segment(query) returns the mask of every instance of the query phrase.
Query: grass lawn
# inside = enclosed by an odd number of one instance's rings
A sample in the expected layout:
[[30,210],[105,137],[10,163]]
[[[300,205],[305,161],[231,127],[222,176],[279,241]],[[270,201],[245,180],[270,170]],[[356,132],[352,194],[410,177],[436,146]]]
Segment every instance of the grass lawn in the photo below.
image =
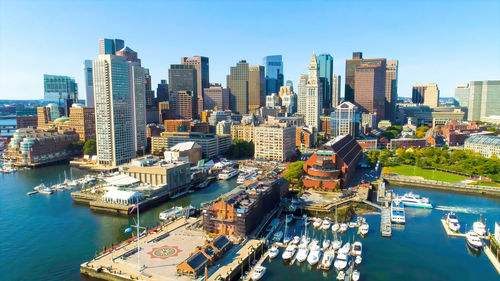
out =
[[489,186],[491,187],[500,187],[500,183],[490,182],[479,180],[481,181],[479,181],[472,183],[469,184],[473,185]]
[[391,173],[398,174],[406,176],[419,176],[425,179],[429,180],[433,180],[447,182],[459,182],[463,180],[468,179],[466,177],[439,171],[429,170],[407,165],[400,165],[393,167],[384,167],[383,170],[384,173]]

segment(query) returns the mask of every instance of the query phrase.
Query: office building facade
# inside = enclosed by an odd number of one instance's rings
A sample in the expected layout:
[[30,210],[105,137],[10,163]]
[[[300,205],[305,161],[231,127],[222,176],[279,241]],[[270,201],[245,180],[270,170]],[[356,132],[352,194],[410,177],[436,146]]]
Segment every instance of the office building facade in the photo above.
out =
[[299,81],[298,85],[297,96],[297,113],[301,115],[305,116],[306,112],[306,101],[307,91],[306,87],[307,81],[307,76],[306,74],[302,74]]
[[265,87],[266,83],[264,70],[265,70],[264,66],[249,66],[249,70],[248,74],[249,78],[248,85],[248,104],[249,102],[248,108],[250,112],[255,112],[261,107],[265,105]]
[[385,119],[392,121],[394,121],[395,117],[395,105],[397,101],[398,95],[397,90],[398,90],[397,86],[398,82],[398,67],[399,63],[398,60],[387,60],[386,69],[386,79],[385,110]]
[[[197,111],[199,115],[203,110],[204,100],[203,93],[203,89],[210,87],[209,78],[209,58],[202,56],[195,56],[193,57],[181,57],[181,64],[186,65],[193,65],[196,71],[197,89],[195,92],[197,99]],[[187,90],[189,89],[184,89]]]
[[334,111],[330,114],[331,120],[331,129],[330,134],[332,137],[336,137],[340,135],[350,135],[357,138],[359,129],[360,121],[360,115],[357,106],[350,102],[344,102],[336,107]]
[[328,108],[332,107],[332,95],[333,73],[333,61],[334,63],[333,57],[329,54],[321,54],[317,56],[318,70],[318,77],[322,80],[323,104],[323,108]]
[[50,75],[44,74],[44,100],[49,102],[53,102],[64,108],[64,113],[67,117],[69,114],[69,109],[73,102],[78,102],[78,87],[75,79],[67,76],[55,75]]
[[335,107],[339,105],[341,100],[340,98],[341,92],[341,75],[335,74],[333,75],[332,84],[332,91],[331,89],[332,97],[331,99],[332,107]]
[[229,88],[223,88],[221,84],[211,83],[209,88],[203,88],[204,94],[204,109],[209,110],[213,110],[216,106],[218,110],[229,110]]
[[241,114],[248,114],[249,97],[248,99],[249,87],[249,68],[248,63],[244,60],[238,62],[236,66],[230,68],[230,73],[227,77],[227,85],[230,90],[230,109],[234,112]]
[[359,107],[360,111],[372,113],[376,113],[379,120],[385,120],[385,100],[386,92],[385,88],[386,82],[386,59],[373,59],[371,60],[364,60],[356,67],[354,81],[354,101]]
[[480,118],[488,117],[494,115],[499,115],[500,111],[500,80],[488,80],[484,81],[470,81],[470,91],[468,113],[468,120],[475,121],[482,119]]
[[296,148],[295,143],[296,131],[296,127],[292,126],[285,127],[269,125],[263,125],[255,127],[254,137],[255,151],[255,159],[263,159],[284,161],[288,160],[295,155]]
[[86,100],[86,106],[89,107],[94,107],[94,98],[93,83],[92,64],[92,60],[85,60],[84,63],[84,74],[85,80]]
[[265,95],[269,95],[273,93],[277,93],[282,85],[283,86],[284,79],[283,70],[283,63],[281,55],[273,55],[271,56],[267,56],[263,59],[263,63],[265,68]]
[[462,84],[457,84],[457,85],[454,91],[454,97],[459,107],[465,108],[469,108],[468,107],[470,92],[469,84],[467,83],[460,83]]
[[322,103],[323,102],[322,95],[322,87],[318,75],[318,67],[316,57],[314,53],[309,64],[309,73],[307,78],[306,89],[306,102],[305,123],[307,126],[311,126],[316,129],[320,129],[320,117],[321,109],[323,108]]
[[160,84],[157,85],[156,100],[157,103],[161,102],[168,101],[169,95],[168,91],[168,87],[167,80],[161,80]]
[[418,84],[412,87],[412,102],[418,104],[426,105],[432,108],[439,106],[439,95],[440,93],[437,84],[433,83],[426,84]]

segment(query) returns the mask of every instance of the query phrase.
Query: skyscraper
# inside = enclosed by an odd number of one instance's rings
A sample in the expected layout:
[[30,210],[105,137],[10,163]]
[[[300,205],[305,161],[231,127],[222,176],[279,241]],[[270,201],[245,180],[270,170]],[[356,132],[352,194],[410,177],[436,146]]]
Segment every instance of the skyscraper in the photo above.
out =
[[287,80],[285,84],[285,86],[290,86],[292,91],[293,91],[293,81],[291,80]]
[[[196,67],[195,65],[181,64],[172,64],[169,70],[169,83],[168,87],[169,93],[169,97],[173,92],[182,91],[188,91],[194,94],[195,97],[198,97],[197,92],[198,94],[197,87],[198,84]],[[197,110],[199,105],[197,105],[196,110],[193,114],[194,118],[197,118],[198,114]],[[196,99],[196,104],[198,100]]]
[[284,80],[283,71],[283,63],[281,55],[273,55],[264,57],[263,62],[265,69],[265,95],[269,95],[272,93],[278,93],[280,87],[283,86],[283,78]]
[[323,81],[322,86],[323,98],[322,96],[323,102],[323,107],[328,108],[332,107],[332,93],[333,71],[333,57],[329,54],[321,54],[317,56],[318,66],[318,70],[319,76]]
[[94,107],[94,98],[93,81],[92,64],[92,60],[85,60],[84,63],[84,69],[86,96],[86,106],[89,107]]
[[371,60],[364,60],[356,67],[354,83],[354,101],[359,106],[359,110],[365,112],[376,113],[379,120],[385,120],[385,98],[386,92],[385,88],[386,82],[386,59],[373,59]]
[[227,77],[227,85],[230,90],[230,109],[235,112],[242,114],[248,113],[248,99],[249,87],[248,83],[249,77],[249,70],[248,63],[244,60],[240,60],[236,66],[230,68],[230,73]]
[[124,40],[118,39],[100,39],[99,42],[99,54],[106,54],[115,55],[117,50],[118,51],[125,47]]
[[294,114],[297,110],[297,96],[293,91],[293,90],[292,86],[282,86],[281,88],[280,86],[279,97],[280,97],[282,101],[282,106],[286,107],[286,112],[290,114]]
[[175,118],[178,119],[185,119],[189,120],[194,119],[194,114],[197,110],[197,98],[192,91],[174,91],[170,92],[169,101],[170,106],[174,110]]
[[307,81],[308,76],[306,74],[302,74],[299,81],[298,85],[297,96],[297,113],[301,115],[305,116],[306,112],[306,101],[307,91],[306,87]]
[[167,80],[161,80],[161,82],[157,87],[157,100],[158,104],[160,102],[168,101],[169,96],[168,91],[168,87]]
[[428,84],[417,84],[413,86],[412,91],[412,102],[418,104],[422,104],[431,107],[439,107],[439,90],[437,84],[433,83]]
[[385,119],[393,121],[395,117],[395,105],[397,101],[398,96],[397,92],[398,72],[398,60],[388,60],[386,67],[386,84],[385,107]]
[[487,117],[493,115],[498,115],[500,111],[500,80],[489,80],[485,81],[470,81],[470,94],[468,104],[468,120],[473,121],[478,121],[483,117]]
[[254,112],[261,107],[265,105],[265,86],[266,80],[265,82],[264,66],[249,66],[248,79],[249,79],[248,84],[248,96],[249,94],[248,101],[249,103],[248,108],[250,112]]
[[215,106],[219,110],[225,110],[229,109],[229,88],[223,88],[221,84],[211,83],[209,88],[204,88],[204,109],[208,109],[213,110]]
[[469,99],[470,91],[469,85],[468,83],[464,83],[462,84],[457,84],[457,85],[454,92],[454,97],[460,107],[468,108]]
[[309,64],[309,69],[307,81],[306,86],[306,107],[305,122],[307,126],[311,126],[318,130],[320,129],[320,114],[322,107],[322,86],[319,80],[318,73],[318,66],[315,54],[313,53],[311,60]]
[[54,75],[50,75],[44,74],[44,99],[45,101],[57,103],[59,106],[64,107],[64,114],[69,117],[69,109],[73,102],[78,102],[78,87],[75,79],[67,76]]
[[361,64],[362,60],[363,60],[362,53],[363,52],[353,52],[352,57],[352,59],[348,60],[346,60],[345,81],[345,89],[344,91],[345,101],[354,101],[354,97],[355,77],[356,67]]
[[342,104],[338,105],[335,109],[331,114],[331,136],[336,137],[340,135],[345,135],[349,134],[355,138],[358,134],[360,119],[360,115],[357,106],[350,102],[343,102]]
[[334,107],[338,106],[340,102],[341,86],[341,76],[337,74],[335,74],[334,76],[333,74],[332,85],[332,107]]
[[201,56],[196,56],[192,57],[181,57],[181,64],[186,65],[193,65],[196,71],[197,77],[196,76],[197,82],[197,86],[194,92],[197,99],[198,108],[197,109],[199,115],[203,110],[203,89],[210,87],[209,78],[209,58]]
[[145,91],[146,103],[146,107],[149,108],[153,107],[155,104],[154,90],[152,90],[152,85],[151,76],[149,72],[149,69],[145,68],[144,67],[145,81]]

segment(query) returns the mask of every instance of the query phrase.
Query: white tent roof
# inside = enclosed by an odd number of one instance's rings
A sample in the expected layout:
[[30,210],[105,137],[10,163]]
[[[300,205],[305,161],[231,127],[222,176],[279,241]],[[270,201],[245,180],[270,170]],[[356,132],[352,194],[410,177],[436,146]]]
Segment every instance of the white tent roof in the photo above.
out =
[[140,182],[140,180],[134,178],[124,174],[120,174],[115,176],[109,177],[104,179],[108,184],[116,186],[127,186],[135,184]]
[[184,151],[192,149],[195,145],[196,143],[192,141],[187,141],[189,142],[182,142],[177,144],[170,148],[170,151]]
[[141,194],[143,193],[130,191],[116,190],[110,190],[104,194],[103,199],[112,200],[130,200],[136,198],[140,198],[144,195]]

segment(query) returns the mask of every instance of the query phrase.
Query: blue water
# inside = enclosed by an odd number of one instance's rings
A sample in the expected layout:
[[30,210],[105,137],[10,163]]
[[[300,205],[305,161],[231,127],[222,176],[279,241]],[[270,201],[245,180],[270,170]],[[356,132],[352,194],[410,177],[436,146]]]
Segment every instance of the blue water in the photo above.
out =
[[[80,280],[79,265],[84,262],[94,257],[95,253],[112,244],[116,244],[128,238],[130,234],[124,234],[124,229],[134,222],[131,218],[92,213],[87,206],[73,204],[69,191],[57,192],[52,195],[37,194],[27,197],[26,192],[31,191],[34,186],[43,182],[47,184],[55,184],[64,178],[64,171],[68,176],[80,177],[87,173],[82,170],[68,167],[64,165],[53,166],[23,171],[13,174],[0,174],[0,269],[1,275],[0,280]],[[186,206],[190,204],[197,206],[202,202],[214,199],[234,187],[236,179],[228,181],[217,182],[200,191],[164,204],[155,208],[142,213],[141,220],[141,225],[152,227],[159,223],[158,216],[161,211],[173,206]]]

